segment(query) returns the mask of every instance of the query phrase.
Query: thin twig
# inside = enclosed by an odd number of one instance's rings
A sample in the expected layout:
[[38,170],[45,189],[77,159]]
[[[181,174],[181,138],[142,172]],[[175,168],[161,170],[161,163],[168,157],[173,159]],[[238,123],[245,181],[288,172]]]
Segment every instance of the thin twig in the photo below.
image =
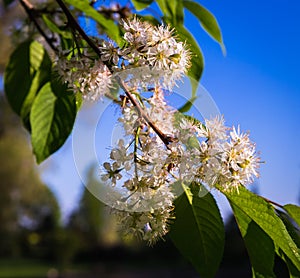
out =
[[140,117],[144,119],[159,137],[166,146],[168,148],[169,143],[172,141],[170,137],[166,135],[153,123],[149,117],[144,111],[141,107],[140,105],[132,95],[130,91],[130,90],[126,84],[120,77],[116,77],[117,80],[120,86],[124,91],[126,95],[131,102],[136,108]]
[[137,161],[138,143],[138,141],[140,130],[142,128],[138,127],[136,131],[135,137],[134,152],[134,158],[135,174],[136,178],[138,178],[138,174]]
[[109,19],[115,20],[114,15],[117,14],[119,15],[119,18],[127,18],[131,15],[131,11],[129,7],[127,6],[121,7],[118,3],[116,9],[112,9],[103,7],[100,7],[97,11],[101,14],[105,16],[107,18],[111,18]]
[[261,198],[265,200],[267,202],[282,209],[283,209],[283,206],[267,198],[261,196]]
[[100,58],[101,56],[101,51],[89,37],[81,27],[75,19],[67,7],[62,0],[56,0],[56,1],[60,7],[61,7],[67,18],[68,22],[69,25],[73,28],[78,31],[78,32],[82,37],[95,52]]
[[35,14],[36,16],[36,11],[33,6],[29,1],[25,0],[19,0],[20,4],[21,4],[28,15],[30,19],[34,24],[38,31],[44,38],[53,51],[57,53],[58,52],[57,48],[53,45],[52,39],[49,38],[40,26],[40,25],[37,20]]
[[[168,148],[169,143],[172,142],[172,138],[166,135],[153,123],[149,117],[144,111],[136,100],[131,93],[129,88],[127,86],[124,81],[122,81],[120,77],[117,77],[117,80],[120,86],[124,91],[128,98],[131,102],[136,108],[138,112],[140,117],[144,119],[147,123],[154,131]],[[95,52],[101,58],[101,51],[97,46],[89,37],[81,27],[75,19],[67,7],[62,0],[56,0],[56,1],[63,11],[67,18],[69,26],[78,32],[81,36]],[[35,12],[34,8],[31,3],[26,0],[19,0],[22,5],[28,14],[30,18],[35,24],[38,30],[43,36],[49,44],[53,50],[57,52],[56,47],[55,49],[50,40],[43,31],[40,27],[34,16],[34,12]]]

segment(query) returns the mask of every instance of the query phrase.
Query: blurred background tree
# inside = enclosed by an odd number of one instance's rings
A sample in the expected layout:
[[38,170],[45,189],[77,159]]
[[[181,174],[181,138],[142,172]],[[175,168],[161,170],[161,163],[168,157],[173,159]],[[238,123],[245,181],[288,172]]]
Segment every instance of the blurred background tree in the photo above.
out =
[[[1,162],[0,173],[0,258],[11,258],[22,257],[40,259],[53,263],[63,271],[75,264],[95,265],[79,277],[85,277],[86,273],[95,271],[96,275],[115,271],[132,275],[140,268],[153,274],[165,275],[164,268],[169,269],[169,274],[175,275],[184,273],[189,277],[194,277],[195,273],[190,265],[182,258],[169,239],[158,243],[155,247],[149,248],[137,241],[129,239],[121,239],[118,235],[114,218],[110,214],[109,209],[89,192],[88,187],[83,187],[81,199],[76,209],[72,212],[65,225],[61,224],[60,210],[55,196],[48,187],[41,182],[31,150],[27,133],[21,126],[20,121],[8,106],[2,93],[0,93],[0,158]],[[233,217],[230,217],[226,225],[226,242],[223,262],[217,277],[250,277],[251,269],[246,250]],[[284,265],[277,266],[277,272],[283,277],[287,274]],[[90,183],[98,182],[93,179],[94,166],[87,171]],[[119,269],[113,269],[117,265]]]
[[[125,276],[128,269],[125,265],[133,264],[135,268],[155,269],[155,267],[168,268],[170,272],[160,272],[156,277],[164,277],[172,274],[174,278],[178,266],[188,269],[186,277],[196,277],[189,264],[184,261],[168,239],[153,248],[148,248],[135,241],[123,241],[118,237],[113,218],[109,217],[109,212],[101,202],[97,199],[83,186],[82,196],[78,206],[71,214],[65,226],[61,222],[59,207],[56,198],[48,187],[42,183],[38,174],[29,144],[29,138],[21,127],[19,120],[11,111],[5,101],[3,93],[0,93],[0,188],[0,258],[25,257],[38,258],[57,263],[60,267],[65,268],[81,261],[112,265],[123,265],[117,271],[122,272]],[[227,222],[225,254],[222,266],[217,277],[250,277],[251,271],[246,252],[234,219],[230,217]],[[2,74],[6,63],[13,48],[9,36],[9,29],[20,22],[25,15],[19,5],[14,4],[5,10],[1,1],[0,6],[0,76]],[[89,277],[95,277],[99,274],[98,270]],[[285,277],[286,273],[280,271],[280,277]],[[181,272],[177,272],[178,277],[183,276]],[[92,177],[92,168],[88,174]],[[141,275],[133,277],[146,277]]]
[[4,71],[5,66],[7,63],[10,55],[13,50],[11,37],[10,36],[10,30],[23,19],[24,19],[26,15],[25,14],[21,7],[15,3],[15,4],[9,6],[9,8],[4,8],[4,2],[6,1],[1,1],[0,4],[0,36],[1,40],[0,49],[0,74],[2,75]]
[[[1,93],[0,98],[0,156],[1,160],[0,175],[0,245],[0,256],[16,256],[27,255],[29,250],[33,252],[37,252],[42,256],[50,255],[49,250],[44,250],[44,246],[51,237],[49,235],[59,227],[60,215],[58,204],[53,194],[47,186],[42,183],[38,174],[28,142],[26,134],[15,115],[9,108],[4,98]],[[21,238],[25,241],[20,242]]]

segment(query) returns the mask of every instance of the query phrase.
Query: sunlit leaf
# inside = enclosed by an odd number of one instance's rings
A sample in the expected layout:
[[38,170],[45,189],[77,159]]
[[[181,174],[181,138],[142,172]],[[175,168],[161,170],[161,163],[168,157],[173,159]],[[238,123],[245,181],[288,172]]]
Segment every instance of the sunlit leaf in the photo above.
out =
[[157,26],[161,24],[160,23],[155,17],[148,15],[137,15],[135,16],[143,21],[146,21],[151,23],[153,26]]
[[201,25],[206,32],[214,39],[219,43],[222,49],[223,53],[225,53],[226,52],[225,47],[222,36],[221,30],[217,21],[213,14],[208,10],[198,3],[193,1],[188,0],[184,0],[183,3],[184,7],[186,8],[193,14],[197,17],[200,22]]
[[292,204],[286,204],[288,205],[284,205],[283,207],[287,212],[293,219],[297,224],[300,228],[300,207]]
[[[38,163],[40,163],[52,154],[62,146],[72,130],[77,110],[75,96],[68,94],[65,90],[65,86],[61,84],[61,89],[59,89],[59,85],[51,86],[51,82],[47,82],[43,87],[34,101],[30,116],[30,120],[32,128],[32,141],[33,151],[36,157]],[[55,87],[55,92],[53,91],[53,87]]]
[[196,94],[197,90],[198,82],[200,79],[203,71],[204,65],[204,60],[202,54],[202,52],[199,46],[191,33],[183,26],[177,26],[176,29],[178,35],[182,41],[186,42],[187,46],[191,52],[191,66],[188,72],[188,76],[192,79],[191,85],[192,83],[192,96],[193,98]]
[[221,190],[231,203],[237,207],[251,219],[273,240],[275,245],[279,247],[298,269],[300,271],[300,251],[299,249],[289,234],[284,224],[275,212],[273,206],[257,195],[249,191],[241,185],[237,190],[226,190],[221,187],[217,187]]
[[183,185],[184,193],[175,200],[175,222],[171,225],[171,230],[169,234],[174,244],[186,258],[190,260],[198,272],[204,277],[213,277],[217,271],[222,258],[224,245],[224,239],[225,235],[223,222],[217,205],[213,197],[208,191],[205,196],[199,197],[200,186],[192,183],[191,188]]
[[47,53],[41,44],[35,41],[26,41],[18,46],[11,56],[4,75],[4,86],[6,95],[11,107],[17,114],[21,116],[25,125],[29,128],[28,124],[28,120],[33,100],[41,87],[51,78],[51,62]]
[[133,4],[136,10],[139,11],[144,9],[148,7],[153,1],[154,0],[131,0],[131,1]]
[[176,128],[180,128],[180,124],[182,121],[184,119],[188,121],[193,125],[199,127],[204,128],[205,126],[201,121],[197,119],[192,116],[184,114],[179,111],[174,114],[174,125]]
[[60,34],[63,38],[70,39],[73,37],[71,33],[72,32],[62,30],[54,23],[48,15],[43,14],[43,16],[42,17],[45,23],[50,30],[55,33]]
[[79,111],[83,103],[82,95],[78,93],[77,92],[75,96],[76,102],[77,111]]
[[198,97],[194,96],[190,99],[183,105],[178,109],[179,112],[184,113],[189,111],[192,107],[194,102],[197,98]]
[[183,5],[182,0],[171,1],[167,0],[156,0],[157,4],[158,4],[161,11],[162,11],[164,20],[168,23],[175,27],[183,24],[184,15],[183,10]]
[[81,0],[66,0],[65,2],[71,5],[77,9],[81,11],[87,16],[93,19],[100,25],[104,32],[106,34],[112,39],[118,43],[118,44],[122,44],[122,39],[120,35],[120,31],[118,26],[116,25],[112,19],[107,18],[99,12],[89,4],[89,1]]

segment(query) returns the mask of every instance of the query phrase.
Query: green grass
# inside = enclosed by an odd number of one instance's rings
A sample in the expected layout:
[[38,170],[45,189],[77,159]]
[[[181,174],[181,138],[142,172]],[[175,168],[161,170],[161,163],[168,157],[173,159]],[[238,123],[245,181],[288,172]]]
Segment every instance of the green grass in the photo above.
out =
[[[53,274],[58,273],[58,266],[53,264],[42,261],[37,260],[25,259],[0,259],[0,278],[38,278],[49,277],[48,274]],[[68,272],[77,273],[81,272],[85,270],[85,266],[77,266],[70,269],[64,270],[64,273]],[[53,276],[56,277],[56,275]]]
[[39,277],[39,278],[43,277],[47,277],[47,273],[49,273],[49,271],[55,271],[55,267],[53,265],[43,262],[34,260],[24,259],[1,259],[0,262],[0,277],[3,278],[23,278],[28,277],[32,278]]

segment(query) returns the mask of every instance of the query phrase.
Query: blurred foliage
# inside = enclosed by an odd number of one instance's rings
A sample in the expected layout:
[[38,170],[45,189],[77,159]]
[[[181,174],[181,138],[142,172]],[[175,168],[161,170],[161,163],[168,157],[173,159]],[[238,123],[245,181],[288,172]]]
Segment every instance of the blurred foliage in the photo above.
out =
[[[149,250],[136,241],[121,241],[115,236],[114,218],[109,218],[103,206],[85,187],[78,209],[74,211],[67,226],[63,228],[59,222],[60,217],[57,202],[53,194],[40,180],[37,174],[31,151],[25,142],[29,140],[20,127],[20,123],[11,112],[2,96],[0,102],[0,157],[1,161],[0,176],[0,256],[12,257],[27,256],[56,260],[63,269],[76,260],[92,260],[113,261],[116,265],[119,259],[136,263],[149,262],[168,264],[168,258],[173,266],[183,260],[170,244],[169,240]],[[6,93],[11,106],[23,118],[25,125],[32,134],[33,150],[37,157],[37,162],[41,162],[57,150],[64,142],[71,132],[76,112],[75,98],[68,99],[64,89],[54,90],[51,74],[49,59],[43,47],[33,40],[24,46],[19,46],[12,56],[6,69],[5,82]],[[232,207],[241,233],[247,248],[252,267],[253,277],[274,277],[278,273],[278,277],[284,277],[286,273],[277,271],[278,265],[273,263],[274,259],[286,261],[292,278],[298,276],[300,271],[299,234],[299,207],[293,205],[279,206],[280,211],[275,210],[271,203],[241,187],[238,194],[218,188],[228,199]],[[186,190],[184,197],[176,201],[183,201],[175,213],[179,214],[181,209],[183,222],[176,228],[178,233],[173,239],[174,243],[204,277],[214,277],[221,259],[224,241],[222,220],[213,198],[202,199],[194,192]],[[187,40],[193,54],[192,63],[189,76],[199,81],[204,65],[201,49],[191,33],[184,27],[184,8],[188,9],[197,19],[206,32],[220,44],[221,48],[225,52],[222,36],[217,22],[212,14],[196,2],[184,0],[178,1],[156,0],[132,0],[135,10],[140,10],[155,2],[163,15],[161,20],[176,29],[179,37]],[[18,9],[15,1],[5,0],[0,6],[1,19],[0,26],[1,45],[0,52],[0,73],[3,73],[3,67],[12,48],[5,33],[24,16]],[[97,12],[88,1],[65,0],[75,8],[76,16],[84,15],[95,20],[106,34],[122,45],[120,30],[111,19]],[[226,244],[222,269],[226,268],[226,253],[230,256],[230,261],[237,265],[237,261],[231,258],[235,256],[241,268],[238,277],[243,277],[250,274],[249,264],[244,262],[245,250],[241,242],[235,241],[236,236],[231,235]],[[43,16],[43,21],[52,32],[60,35],[64,46],[69,49],[71,36],[62,29],[71,25],[54,26],[48,16]],[[181,109],[188,109],[196,96],[192,95],[190,100]],[[28,75],[19,64],[25,65]],[[213,206],[218,211],[212,214]],[[10,6],[3,9],[3,3]],[[27,57],[28,49],[33,50]],[[25,81],[26,89],[20,81]],[[186,230],[195,232],[194,236]],[[30,15],[32,10],[27,6]],[[68,19],[73,18],[70,12]],[[219,240],[216,235],[222,234]],[[113,238],[110,245],[106,244]],[[41,50],[37,56],[37,49]],[[50,98],[51,106],[47,102]],[[187,216],[187,207],[190,212]],[[263,247],[269,252],[264,252]],[[48,127],[43,131],[44,126]]]
[[[59,209],[55,198],[49,189],[41,183],[36,171],[31,151],[25,142],[28,141],[25,130],[21,129],[19,120],[8,107],[3,97],[0,97],[0,157],[1,161],[0,176],[0,187],[1,191],[0,200],[0,255],[6,259],[17,256],[51,261],[62,270],[79,265],[85,264],[89,267],[75,277],[101,277],[109,277],[114,273],[131,276],[141,272],[145,275],[155,275],[162,278],[167,273],[174,277],[196,277],[196,274],[189,263],[183,259],[168,237],[150,249],[140,242],[132,240],[123,241],[117,234],[115,219],[111,215],[108,209],[84,187],[78,206],[71,215],[65,227],[60,226]],[[216,277],[250,277],[251,269],[245,247],[241,238],[235,221],[233,217],[226,223],[226,241],[223,261]],[[284,278],[287,273],[283,264],[279,261],[275,268],[275,273]],[[34,273],[42,263],[35,263],[30,268],[27,273]],[[9,268],[6,261],[6,273],[13,273],[17,276],[20,272],[13,271],[13,265]],[[88,172],[91,184],[93,182],[92,167]],[[44,274],[48,268],[43,266]]]
[[49,238],[49,234],[58,228],[60,216],[59,208],[55,197],[48,187],[43,184],[39,178],[29,146],[26,141],[29,143],[24,130],[22,129],[19,121],[9,108],[2,95],[0,95],[0,158],[1,162],[0,173],[0,188],[1,192],[0,197],[0,256],[14,255],[16,256],[20,255],[27,249],[35,249],[39,252],[43,253],[43,245]]
[[83,192],[78,206],[72,213],[66,226],[68,234],[77,239],[71,248],[74,252],[73,255],[82,253],[87,254],[92,254],[97,253],[98,248],[109,248],[121,244],[121,240],[117,233],[115,220],[112,216],[108,207],[100,201],[87,189],[89,185],[95,182],[93,177],[94,167],[91,167],[88,172],[89,181],[86,187],[83,187]]
[[13,49],[10,33],[11,28],[19,21],[23,20],[26,16],[24,12],[20,6],[18,5],[12,5],[8,8],[4,8],[4,1],[0,1],[0,37],[1,41],[0,46],[0,74],[2,74],[3,73],[9,57]]

